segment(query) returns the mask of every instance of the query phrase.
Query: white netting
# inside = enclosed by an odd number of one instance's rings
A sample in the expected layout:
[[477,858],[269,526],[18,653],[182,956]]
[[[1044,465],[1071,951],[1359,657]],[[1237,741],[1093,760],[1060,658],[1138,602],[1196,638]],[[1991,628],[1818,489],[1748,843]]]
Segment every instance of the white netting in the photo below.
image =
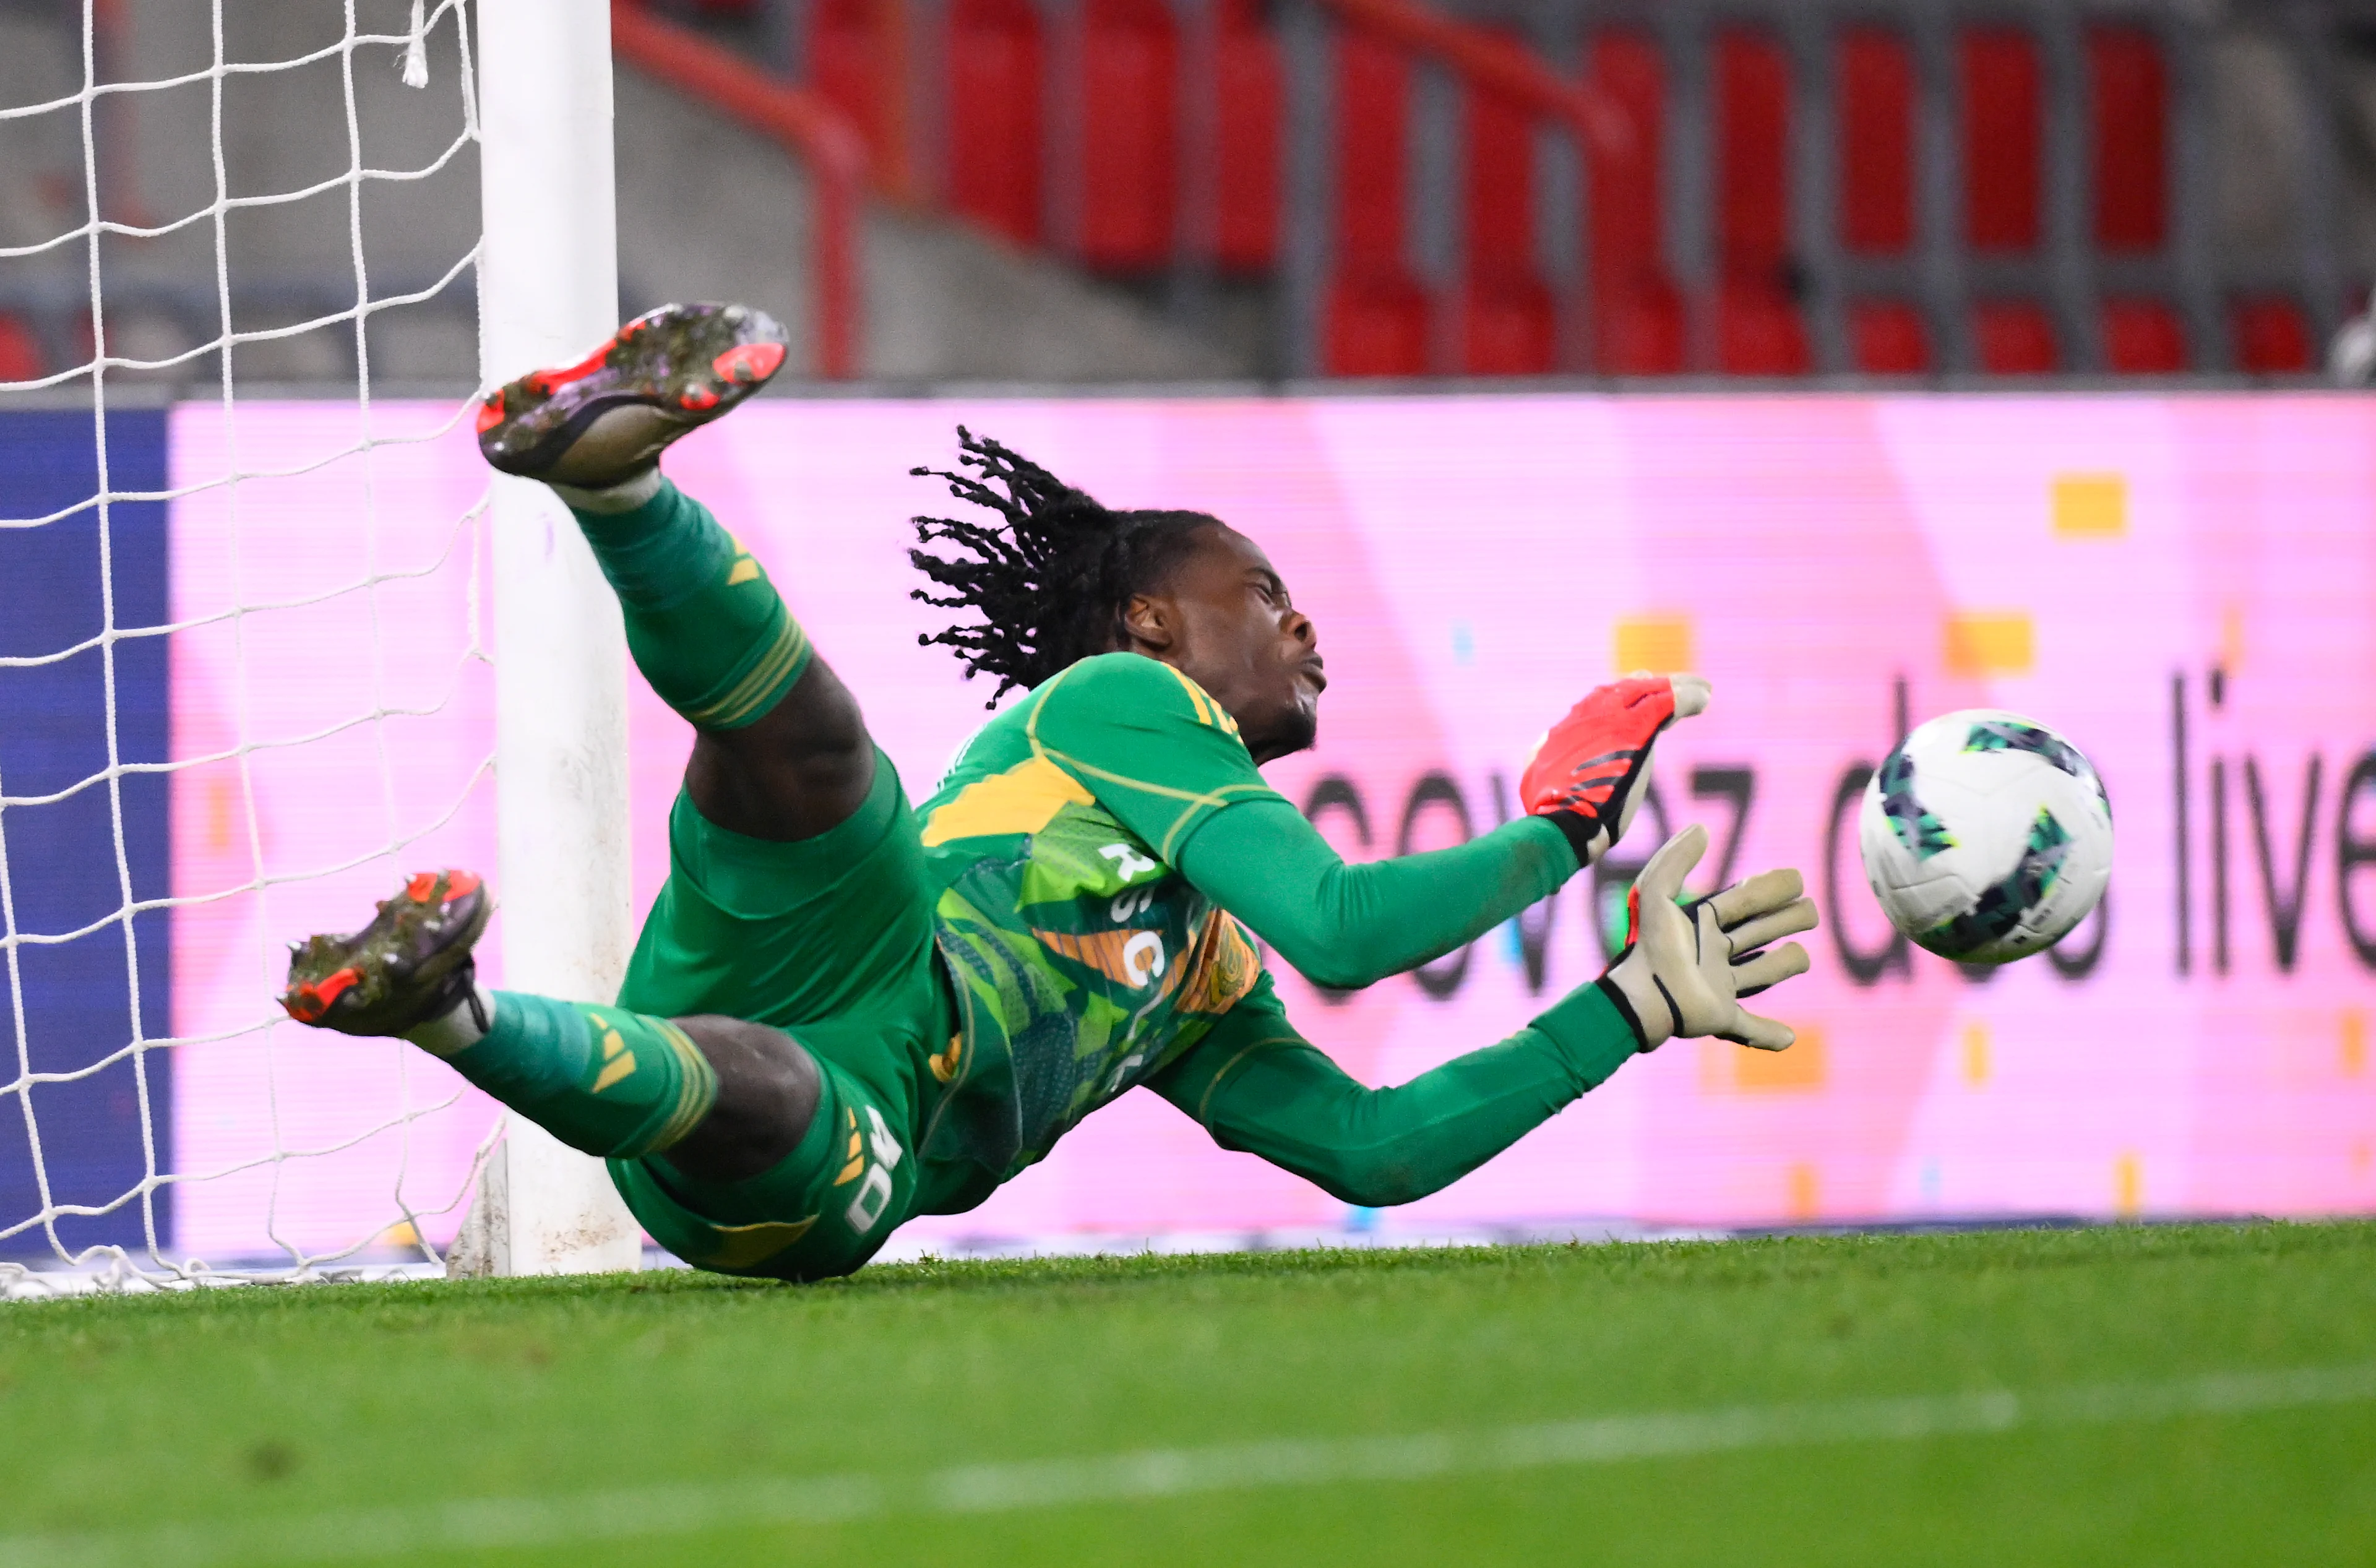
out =
[[290,942],[315,930],[351,930],[410,869],[493,862],[493,696],[481,593],[486,486],[469,438],[480,214],[470,31],[463,0],[87,0],[0,11],[0,1295],[39,1287],[39,1271],[77,1265],[118,1283],[232,1270],[276,1277],[438,1258],[495,1123],[491,1106],[408,1047],[301,1031],[274,1004]]

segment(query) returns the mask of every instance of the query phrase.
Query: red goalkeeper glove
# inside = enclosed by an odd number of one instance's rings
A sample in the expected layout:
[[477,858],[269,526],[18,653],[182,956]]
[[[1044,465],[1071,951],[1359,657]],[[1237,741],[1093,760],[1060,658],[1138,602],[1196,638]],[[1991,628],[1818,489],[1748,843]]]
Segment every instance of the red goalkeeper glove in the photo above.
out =
[[1704,678],[1636,675],[1590,691],[1540,742],[1521,777],[1520,794],[1525,811],[1551,819],[1568,837],[1580,867],[1587,866],[1622,837],[1644,793],[1653,740],[1672,721],[1704,710],[1711,690]]

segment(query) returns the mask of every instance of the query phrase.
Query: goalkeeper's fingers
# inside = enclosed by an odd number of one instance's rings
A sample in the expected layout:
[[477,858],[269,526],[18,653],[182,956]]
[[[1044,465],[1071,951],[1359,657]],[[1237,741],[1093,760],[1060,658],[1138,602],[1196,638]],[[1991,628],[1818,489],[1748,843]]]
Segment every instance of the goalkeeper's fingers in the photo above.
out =
[[[1712,683],[1701,675],[1677,674],[1666,677],[1673,701],[1673,719],[1694,717],[1706,709],[1712,695]],[[1663,677],[1645,670],[1631,671],[1624,679],[1631,681],[1658,680]]]
[[1738,1014],[1734,1028],[1719,1037],[1734,1043],[1763,1051],[1778,1051],[1788,1049],[1795,1041],[1795,1032],[1788,1026],[1777,1021],[1742,1011]]
[[1638,909],[1646,909],[1655,903],[1671,905],[1682,890],[1684,879],[1703,856],[1709,841],[1705,827],[1695,823],[1668,839],[1644,866],[1634,885]]
[[1807,971],[1811,966],[1809,956],[1802,944],[1793,942],[1735,962],[1731,967],[1735,998],[1750,996]]
[[1797,871],[1786,868],[1766,871],[1711,895],[1708,901],[1717,912],[1719,925],[1729,932],[1745,921],[1781,907],[1803,893],[1803,880]]
[[[1819,925],[1819,914],[1812,899],[1797,896],[1785,904],[1724,929],[1732,953],[1737,956],[1749,955],[1783,937],[1812,931]],[[1795,884],[1796,873],[1791,873],[1790,877]]]

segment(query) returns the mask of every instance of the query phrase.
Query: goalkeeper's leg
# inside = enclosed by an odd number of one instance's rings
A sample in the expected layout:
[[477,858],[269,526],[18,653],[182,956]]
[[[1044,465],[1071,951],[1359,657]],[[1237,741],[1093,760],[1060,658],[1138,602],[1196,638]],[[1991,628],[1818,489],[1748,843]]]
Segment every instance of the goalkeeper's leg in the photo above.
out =
[[[315,936],[293,953],[284,1006],[302,1023],[362,1036],[398,1035],[444,1059],[471,1082],[577,1149],[610,1159],[612,1174],[639,1221],[674,1253],[704,1268],[801,1280],[836,1276],[858,1268],[920,1205],[925,1163],[916,1150],[923,1042],[915,1037],[920,1019],[873,1008],[840,1023],[808,1026],[815,1052],[778,1028],[719,1015],[673,1017],[477,988],[470,949],[487,924],[487,894],[475,875],[449,872],[418,875],[352,936]],[[951,1020],[931,1014],[926,1026],[937,1037]]]
[[[300,1021],[358,1034],[405,1036],[575,1147],[603,1156],[655,1235],[683,1218],[671,1246],[705,1265],[813,1276],[857,1266],[907,1211],[916,1163],[896,1179],[901,1139],[913,1140],[914,1095],[899,1092],[950,1032],[931,968],[928,905],[913,829],[890,765],[878,757],[849,693],[818,659],[759,564],[699,505],[659,477],[657,457],[670,442],[746,398],[781,365],[781,333],[762,315],[741,306],[672,306],[637,320],[577,366],[524,376],[489,398],[480,425],[482,451],[495,467],[548,482],[570,505],[622,603],[631,651],[652,687],[697,730],[672,840],[671,881],[637,951],[621,1007],[600,1007],[476,989],[467,953],[484,923],[484,891],[457,873],[417,880],[352,937],[316,937],[295,955],[285,1005]],[[905,1021],[816,1052],[750,1017],[806,1024],[874,1004]],[[884,1150],[863,1158],[824,1147],[861,1113]],[[802,1228],[825,1210],[797,1206],[832,1197],[842,1222]],[[861,1090],[851,1066],[861,1059],[877,1069]]]
[[694,805],[708,822],[749,837],[782,842],[816,837],[849,817],[868,797],[875,753],[851,695],[814,654],[759,563],[702,506],[659,475],[658,457],[671,442],[733,409],[773,376],[783,362],[782,330],[749,307],[700,304],[664,307],[633,322],[577,366],[532,373],[495,391],[481,408],[481,449],[493,467],[548,482],[569,505],[623,606],[630,649],[647,682],[698,732],[685,783]]
[[820,1098],[820,1072],[813,1057],[780,1031],[737,1019],[707,1016],[672,1019],[518,992],[480,991],[471,950],[486,925],[490,904],[481,880],[465,871],[418,874],[351,936],[316,935],[293,951],[283,1007],[301,1023],[355,1035],[404,1037],[446,1061],[475,1085],[576,1148],[604,1158],[634,1159],[664,1152],[687,1175],[733,1182],[762,1172],[790,1152],[809,1127]]

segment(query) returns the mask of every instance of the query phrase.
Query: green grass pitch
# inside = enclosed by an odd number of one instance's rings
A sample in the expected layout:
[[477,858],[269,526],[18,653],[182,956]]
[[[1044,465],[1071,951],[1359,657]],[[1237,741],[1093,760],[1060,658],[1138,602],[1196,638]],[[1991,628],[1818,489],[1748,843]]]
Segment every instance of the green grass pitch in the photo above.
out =
[[1294,1253],[900,1265],[824,1287],[785,1288],[672,1273],[582,1280],[253,1289],[0,1306],[0,1566],[210,1562],[1362,1564],[1565,1563],[2376,1562],[2376,1224],[2144,1228],[1434,1252]]

